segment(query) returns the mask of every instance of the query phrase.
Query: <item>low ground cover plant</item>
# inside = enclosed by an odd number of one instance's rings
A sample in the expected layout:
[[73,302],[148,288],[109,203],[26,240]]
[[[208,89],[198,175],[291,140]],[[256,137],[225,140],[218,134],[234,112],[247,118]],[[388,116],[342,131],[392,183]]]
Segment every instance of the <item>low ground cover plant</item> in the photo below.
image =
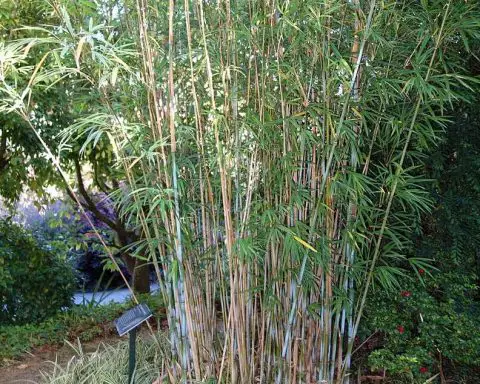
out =
[[[73,359],[64,367],[57,365],[52,373],[45,376],[42,383],[57,384],[67,384],[80,382],[103,383],[127,383],[128,343],[125,341],[113,346],[111,345],[100,345],[97,351],[93,353],[84,353],[82,349],[81,345],[73,346],[77,357]],[[162,352],[168,347],[168,341],[162,333],[158,333],[155,338],[149,339],[139,339],[137,342],[137,365],[134,378],[136,383],[160,383],[164,382],[158,373],[164,357]]]
[[[68,310],[57,314],[38,324],[10,325],[0,326],[0,361],[0,365],[5,365],[22,356],[27,352],[37,347],[45,345],[62,345],[65,341],[76,342],[87,342],[99,337],[115,335],[116,331],[113,320],[135,304],[130,301],[123,304],[114,303],[100,306],[74,306]],[[163,311],[160,296],[139,295],[139,301],[147,303],[158,321],[163,319]]]

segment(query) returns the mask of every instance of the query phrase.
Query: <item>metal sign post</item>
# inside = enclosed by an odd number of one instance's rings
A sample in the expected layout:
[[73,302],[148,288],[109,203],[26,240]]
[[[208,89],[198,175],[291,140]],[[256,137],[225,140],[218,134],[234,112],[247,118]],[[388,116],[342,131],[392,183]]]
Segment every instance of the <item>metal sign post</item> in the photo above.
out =
[[136,348],[136,331],[138,326],[152,316],[152,313],[146,304],[141,304],[124,313],[122,316],[114,321],[119,335],[122,336],[129,332],[129,359],[128,380],[128,384],[133,384],[135,366]]

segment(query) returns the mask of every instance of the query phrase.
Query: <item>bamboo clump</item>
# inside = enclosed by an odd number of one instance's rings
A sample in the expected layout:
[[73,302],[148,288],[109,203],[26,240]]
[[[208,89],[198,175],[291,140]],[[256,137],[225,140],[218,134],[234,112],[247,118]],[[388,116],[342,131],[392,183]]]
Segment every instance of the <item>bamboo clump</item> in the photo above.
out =
[[[116,200],[130,226],[142,233],[142,242],[136,245],[138,254],[154,264],[167,310],[170,348],[159,376],[167,375],[171,382],[198,382],[214,379],[220,383],[349,383],[351,379],[354,341],[372,284],[377,281],[387,286],[396,279],[388,262],[405,259],[402,250],[408,236],[408,225],[430,206],[414,169],[428,141],[435,142],[443,107],[457,97],[445,84],[458,84],[466,80],[452,71],[445,71],[445,50],[468,11],[468,3],[458,12],[452,1],[415,13],[406,2],[367,0],[286,1],[212,1],[192,0],[160,2],[137,0],[121,2],[127,31],[90,45],[90,57],[79,60],[83,34],[72,32],[68,39],[54,42],[73,54],[76,70],[69,71],[80,84],[87,77],[98,95],[99,105],[90,107],[84,117],[67,129],[67,137],[81,137],[93,144],[92,132],[102,133],[115,151],[117,168],[125,174],[126,194]],[[101,128],[90,119],[96,112],[106,123]],[[49,72],[51,76],[67,72],[68,64]],[[59,0],[54,8],[60,10],[64,4]],[[68,12],[58,12],[64,21]],[[414,69],[406,68],[414,60]]]

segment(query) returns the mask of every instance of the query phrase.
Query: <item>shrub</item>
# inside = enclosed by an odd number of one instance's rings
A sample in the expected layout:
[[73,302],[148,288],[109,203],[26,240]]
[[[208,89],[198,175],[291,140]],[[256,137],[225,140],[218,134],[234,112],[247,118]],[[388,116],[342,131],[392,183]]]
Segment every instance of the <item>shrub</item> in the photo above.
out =
[[478,230],[480,223],[480,117],[477,98],[476,103],[458,105],[453,117],[453,122],[446,130],[443,142],[426,160],[425,176],[435,181],[429,186],[435,203],[434,211],[422,218],[422,231],[414,238],[415,248],[408,253],[418,257],[430,259],[436,268],[429,273],[421,268],[398,279],[399,287],[395,293],[372,292],[369,299],[360,342],[375,332],[375,336],[364,343],[363,351],[368,359],[362,366],[368,365],[372,371],[385,370],[388,377],[395,377],[396,382],[414,383],[419,382],[424,383],[428,375],[441,374],[440,380],[457,383],[480,383],[480,265],[479,251],[480,245],[480,234]]
[[73,270],[66,260],[42,248],[33,236],[19,226],[7,221],[0,221],[0,301],[2,305],[0,309],[0,324],[20,324],[38,322],[54,314],[63,307],[67,307],[71,305],[75,284]]
[[478,368],[480,364],[480,336],[478,332],[480,320],[475,302],[468,299],[474,289],[469,278],[460,279],[448,272],[435,272],[430,276],[425,276],[423,284],[417,279],[402,278],[400,282],[401,286],[397,292],[374,291],[369,299],[369,303],[359,342],[363,341],[370,335],[375,335],[364,344],[364,350],[369,356],[366,364],[371,371],[376,372],[385,370],[387,375],[400,383],[424,383],[427,378],[437,373],[441,372],[454,382],[461,382],[467,378],[472,378],[472,382],[478,382]]

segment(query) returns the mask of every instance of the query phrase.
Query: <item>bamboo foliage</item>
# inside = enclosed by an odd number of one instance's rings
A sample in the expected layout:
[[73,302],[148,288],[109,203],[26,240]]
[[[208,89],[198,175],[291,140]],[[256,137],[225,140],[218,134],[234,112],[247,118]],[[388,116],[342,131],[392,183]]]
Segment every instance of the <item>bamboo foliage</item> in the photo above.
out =
[[[102,14],[93,15],[87,28],[64,0],[52,3],[64,27],[41,30],[48,36],[16,43],[19,61],[1,61],[3,110],[22,114],[26,120],[33,101],[28,99],[29,89],[17,90],[6,71],[22,67],[24,47],[47,46],[50,52],[32,73],[29,87],[53,86],[62,79],[71,85],[70,103],[80,105],[78,121],[64,131],[65,140],[81,139],[93,146],[102,137],[109,141],[117,158],[114,165],[125,174],[125,188],[112,198],[121,206],[127,223],[142,234],[142,243],[134,245],[140,257],[148,257],[155,267],[168,313],[170,354],[159,374],[174,382],[211,380],[232,383],[350,383],[354,341],[369,291],[375,282],[387,288],[394,285],[398,262],[413,266],[424,261],[407,257],[410,228],[430,204],[416,171],[424,151],[436,141],[445,119],[441,113],[474,83],[461,74],[462,58],[456,54],[462,37],[478,35],[477,9],[468,2],[293,0],[281,4],[267,0],[156,2],[145,0],[112,2],[122,30],[101,24]],[[82,103],[87,85],[97,103]]]

